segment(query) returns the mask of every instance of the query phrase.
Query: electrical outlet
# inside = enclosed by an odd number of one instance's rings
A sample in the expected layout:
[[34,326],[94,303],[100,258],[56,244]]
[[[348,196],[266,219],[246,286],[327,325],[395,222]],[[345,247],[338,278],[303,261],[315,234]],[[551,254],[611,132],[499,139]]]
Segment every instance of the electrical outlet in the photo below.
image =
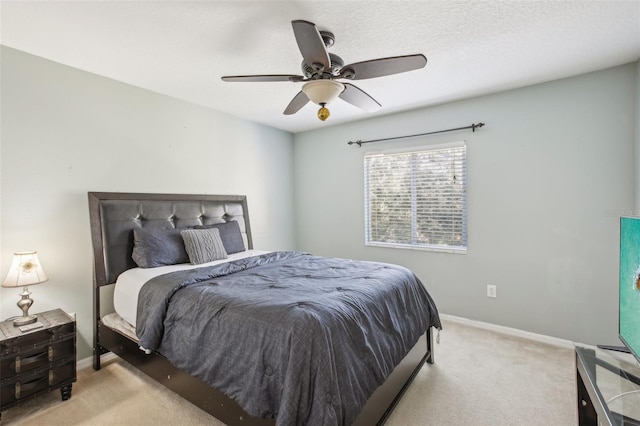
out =
[[496,298],[497,296],[497,290],[496,285],[487,285],[487,297],[492,298]]

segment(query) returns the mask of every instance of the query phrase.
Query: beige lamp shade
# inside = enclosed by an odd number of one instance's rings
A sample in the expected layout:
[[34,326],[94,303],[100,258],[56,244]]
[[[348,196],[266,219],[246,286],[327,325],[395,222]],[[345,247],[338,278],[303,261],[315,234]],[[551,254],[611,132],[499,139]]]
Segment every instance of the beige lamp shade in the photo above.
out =
[[4,287],[24,287],[41,283],[46,282],[48,278],[41,265],[36,251],[26,251],[24,252],[18,252],[14,253],[13,260],[7,276],[2,285]]

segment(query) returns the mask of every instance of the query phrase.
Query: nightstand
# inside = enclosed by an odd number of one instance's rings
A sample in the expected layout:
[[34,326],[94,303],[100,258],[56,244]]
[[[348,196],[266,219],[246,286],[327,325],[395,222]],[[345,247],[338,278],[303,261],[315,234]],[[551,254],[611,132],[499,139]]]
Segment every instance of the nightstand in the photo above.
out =
[[75,319],[60,309],[37,313],[37,321],[34,328],[23,331],[9,320],[0,323],[0,411],[40,394],[60,388],[62,400],[71,398],[72,383],[76,381],[76,326]]

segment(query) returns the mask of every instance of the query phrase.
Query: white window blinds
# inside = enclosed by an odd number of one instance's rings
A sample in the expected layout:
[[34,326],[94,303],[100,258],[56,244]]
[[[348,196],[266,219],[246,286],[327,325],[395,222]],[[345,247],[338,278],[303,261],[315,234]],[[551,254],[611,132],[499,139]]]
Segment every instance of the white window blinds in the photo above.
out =
[[466,207],[466,147],[464,143],[458,143],[451,145],[434,147],[418,151],[397,153],[365,153],[364,163],[365,177],[365,201],[366,245],[373,245],[453,251],[466,251],[467,244]]

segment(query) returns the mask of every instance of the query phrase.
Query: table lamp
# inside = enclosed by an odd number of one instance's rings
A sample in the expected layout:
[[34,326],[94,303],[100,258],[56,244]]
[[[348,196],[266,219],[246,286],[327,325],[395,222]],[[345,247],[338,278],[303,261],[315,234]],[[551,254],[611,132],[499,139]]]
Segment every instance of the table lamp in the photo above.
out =
[[23,252],[15,252],[12,263],[6,278],[1,287],[23,287],[23,291],[20,295],[21,299],[17,302],[17,306],[23,311],[23,316],[16,318],[13,322],[14,326],[21,326],[36,322],[38,318],[34,315],[29,315],[28,311],[34,301],[30,298],[31,293],[28,290],[28,286],[42,283],[47,281],[48,279],[38,259],[37,251],[27,251]]

